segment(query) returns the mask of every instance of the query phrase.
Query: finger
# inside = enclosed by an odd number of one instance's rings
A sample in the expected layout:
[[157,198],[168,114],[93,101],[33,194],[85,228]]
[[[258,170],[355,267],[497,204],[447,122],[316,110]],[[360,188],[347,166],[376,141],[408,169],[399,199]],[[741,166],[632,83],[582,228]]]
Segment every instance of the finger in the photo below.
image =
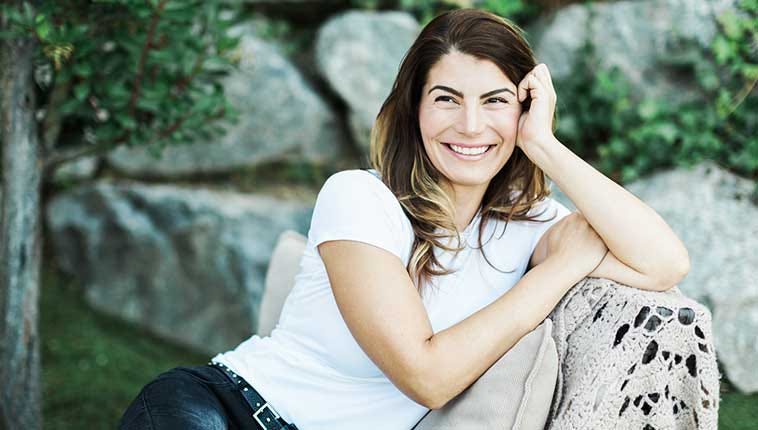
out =
[[534,83],[535,79],[531,71],[522,80],[519,85],[517,89],[518,93],[519,101],[524,101],[527,95],[529,95],[529,90],[534,88]]
[[544,71],[547,79],[546,80],[548,84],[550,89],[554,92],[554,88],[552,80],[552,76],[546,64],[544,66]]
[[554,90],[551,77],[548,69],[546,64],[542,63],[535,69],[535,73],[538,78],[545,88],[551,91],[555,91]]
[[532,76],[534,72],[536,67],[528,72],[520,82],[517,88],[518,101],[524,101],[528,93],[528,90],[530,87],[529,81]]
[[540,98],[544,92],[544,84],[539,80],[535,74],[530,74],[526,79],[526,84],[524,90],[524,100],[527,94],[534,100]]

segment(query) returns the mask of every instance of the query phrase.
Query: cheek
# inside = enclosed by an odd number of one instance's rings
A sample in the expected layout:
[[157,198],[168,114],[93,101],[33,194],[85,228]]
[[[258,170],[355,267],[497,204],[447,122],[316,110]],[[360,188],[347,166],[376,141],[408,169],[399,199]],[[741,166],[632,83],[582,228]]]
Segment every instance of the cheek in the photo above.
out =
[[516,110],[505,110],[507,111],[494,112],[491,119],[493,128],[504,137],[509,136],[514,136],[517,134],[518,122],[520,115],[520,111]]
[[419,126],[422,136],[425,140],[432,138],[442,132],[450,126],[454,120],[454,114],[450,111],[430,108],[421,110],[419,114]]

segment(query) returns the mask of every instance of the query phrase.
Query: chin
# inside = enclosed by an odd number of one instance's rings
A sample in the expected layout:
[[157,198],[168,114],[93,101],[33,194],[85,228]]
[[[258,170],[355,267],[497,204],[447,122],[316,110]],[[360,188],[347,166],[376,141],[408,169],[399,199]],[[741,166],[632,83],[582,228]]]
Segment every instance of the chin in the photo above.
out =
[[497,173],[496,170],[483,167],[479,169],[463,169],[455,168],[441,169],[440,172],[452,185],[471,187],[486,186]]

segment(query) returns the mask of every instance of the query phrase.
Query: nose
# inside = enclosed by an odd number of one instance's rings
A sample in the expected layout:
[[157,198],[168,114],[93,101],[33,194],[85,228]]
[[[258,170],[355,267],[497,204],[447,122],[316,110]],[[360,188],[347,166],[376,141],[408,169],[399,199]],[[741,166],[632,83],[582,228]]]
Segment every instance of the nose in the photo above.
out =
[[473,135],[481,133],[484,129],[485,123],[481,111],[481,107],[475,103],[473,104],[468,104],[462,111],[462,118],[459,124],[460,129],[458,131],[463,134]]

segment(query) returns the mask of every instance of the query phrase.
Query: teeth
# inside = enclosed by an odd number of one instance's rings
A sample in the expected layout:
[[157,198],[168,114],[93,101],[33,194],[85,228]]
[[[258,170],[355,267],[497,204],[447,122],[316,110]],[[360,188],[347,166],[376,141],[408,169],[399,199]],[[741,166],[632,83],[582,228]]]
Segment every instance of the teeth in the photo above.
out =
[[466,148],[454,145],[449,145],[455,152],[467,155],[477,155],[485,152],[489,147],[489,146],[482,147],[476,148]]

